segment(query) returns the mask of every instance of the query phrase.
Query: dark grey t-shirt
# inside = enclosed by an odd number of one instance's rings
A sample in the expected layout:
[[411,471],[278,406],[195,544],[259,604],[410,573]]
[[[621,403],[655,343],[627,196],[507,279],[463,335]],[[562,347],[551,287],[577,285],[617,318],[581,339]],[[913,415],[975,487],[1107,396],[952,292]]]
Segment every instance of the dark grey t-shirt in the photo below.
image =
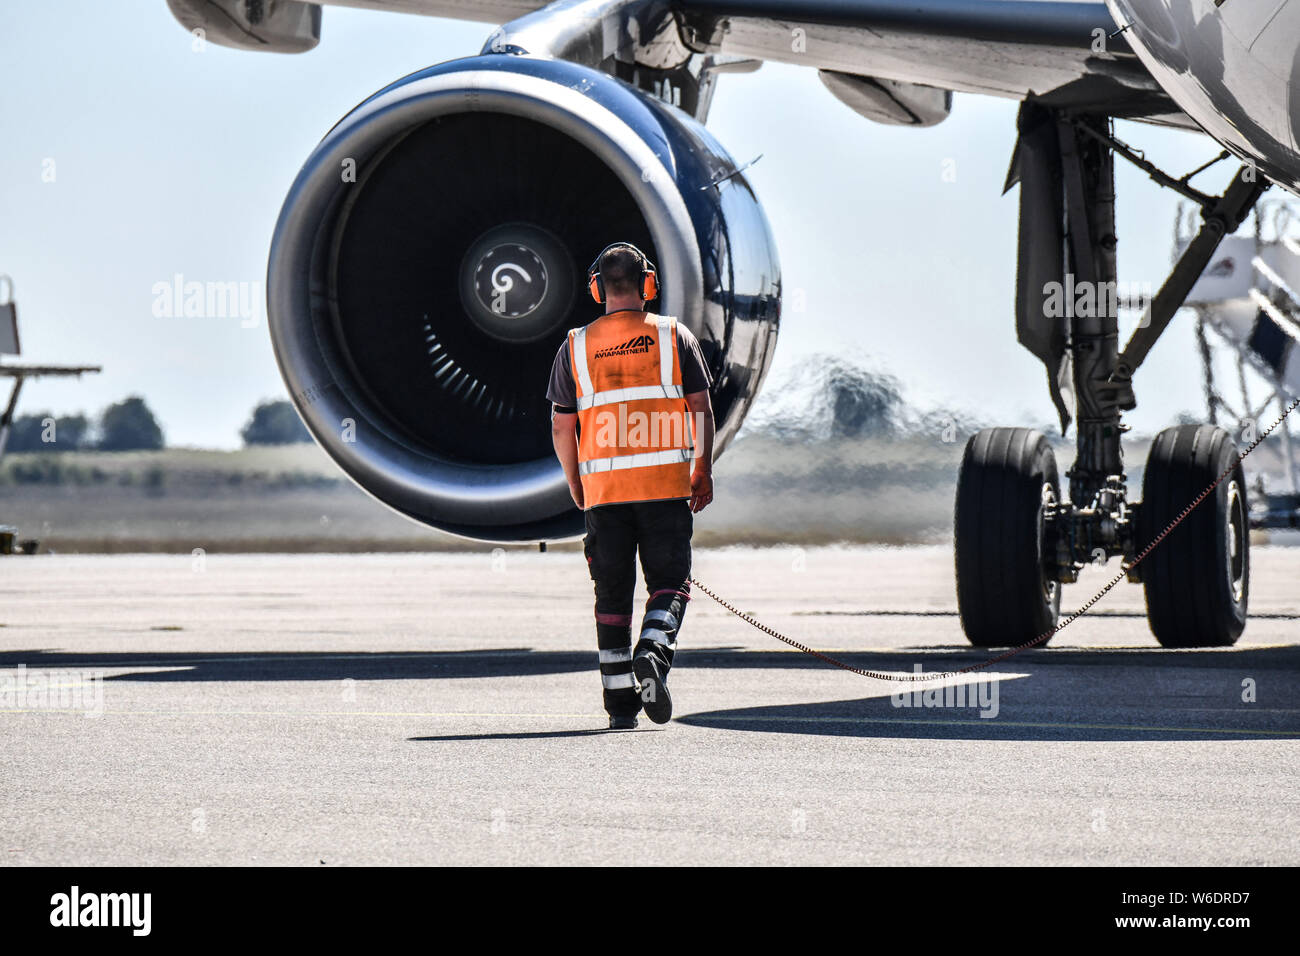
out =
[[[712,380],[704,361],[698,341],[690,330],[680,323],[676,323],[677,349],[681,370],[684,393],[688,395],[708,389]],[[570,358],[569,340],[567,336],[555,359],[548,384],[547,397],[558,409],[575,410],[577,405],[576,390]]]

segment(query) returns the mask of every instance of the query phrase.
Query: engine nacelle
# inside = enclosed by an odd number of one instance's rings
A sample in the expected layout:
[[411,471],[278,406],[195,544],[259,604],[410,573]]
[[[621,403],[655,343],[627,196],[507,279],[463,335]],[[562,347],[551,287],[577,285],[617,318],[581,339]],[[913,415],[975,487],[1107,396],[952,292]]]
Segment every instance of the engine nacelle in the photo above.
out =
[[315,438],[350,477],[380,501],[415,520],[456,534],[500,542],[574,536],[583,527],[552,449],[546,386],[554,356],[568,329],[588,323],[601,311],[584,291],[587,264],[610,241],[631,240],[657,263],[662,291],[651,310],[676,316],[697,335],[711,372],[719,452],[737,431],[766,373],[774,348],[780,305],[779,266],[770,228],[752,189],[726,152],[700,124],[608,74],[560,60],[501,54],[452,61],[407,76],[365,100],[334,127],[310,156],[288,194],[273,237],[267,279],[269,323],[277,360],[294,402]]

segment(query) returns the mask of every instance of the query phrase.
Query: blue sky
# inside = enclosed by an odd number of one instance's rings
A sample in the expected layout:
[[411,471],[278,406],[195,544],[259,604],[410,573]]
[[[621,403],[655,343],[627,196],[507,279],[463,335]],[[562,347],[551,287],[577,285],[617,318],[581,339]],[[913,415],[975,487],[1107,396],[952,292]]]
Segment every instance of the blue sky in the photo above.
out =
[[[320,47],[297,57],[207,48],[198,53],[161,0],[4,4],[0,27],[0,270],[16,281],[25,360],[103,363],[105,373],[79,381],[28,384],[20,410],[93,411],[132,392],[148,399],[172,444],[232,448],[253,404],[284,395],[260,309],[255,324],[237,318],[168,318],[154,313],[155,287],[174,279],[262,284],[269,240],[285,191],[314,144],[335,121],[369,93],[411,70],[478,51],[491,26],[326,7]],[[950,120],[925,131],[872,125],[832,98],[811,70],[767,64],[755,74],[722,77],[708,124],[739,162],[765,154],[750,173],[775,230],[788,292],[802,289],[803,311],[787,308],[771,382],[811,352],[849,354],[904,381],[909,399],[928,407],[965,409],[987,422],[1046,422],[1052,418],[1041,366],[1015,343],[1012,317],[1017,195],[999,195],[1014,139],[1015,103],[960,94]],[[1158,285],[1169,267],[1176,198],[1122,163],[1119,178],[1120,280]],[[1201,411],[1200,370],[1188,322],[1180,320],[1155,350],[1138,379],[1139,410],[1127,419],[1142,431],[1162,427],[1182,410]],[[1208,137],[1122,124],[1119,133],[1168,170],[1182,174],[1218,152]],[[1232,172],[1225,163],[1197,183],[1217,190]],[[955,169],[955,182],[944,181],[945,162]]]

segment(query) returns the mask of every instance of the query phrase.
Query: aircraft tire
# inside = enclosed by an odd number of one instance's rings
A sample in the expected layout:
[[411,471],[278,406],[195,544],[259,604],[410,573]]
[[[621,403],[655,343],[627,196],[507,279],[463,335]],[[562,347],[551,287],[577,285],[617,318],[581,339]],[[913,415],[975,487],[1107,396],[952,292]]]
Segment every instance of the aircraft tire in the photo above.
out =
[[1144,587],[1149,625],[1158,642],[1167,649],[1232,646],[1245,628],[1249,590],[1249,525],[1245,478],[1232,437],[1223,429],[1208,425],[1180,425],[1160,431],[1149,450],[1143,481],[1143,500],[1138,510],[1137,547],[1142,550],[1212,482],[1231,467],[1229,475],[1152,551],[1139,567]]
[[981,430],[967,442],[959,472],[954,519],[955,555],[958,608],[963,629],[972,646],[999,647],[1021,645],[1054,627],[1059,615],[1061,584],[1044,573],[1044,510],[1060,498],[1058,473],[1054,453],[1045,436],[1033,429],[1000,427]]

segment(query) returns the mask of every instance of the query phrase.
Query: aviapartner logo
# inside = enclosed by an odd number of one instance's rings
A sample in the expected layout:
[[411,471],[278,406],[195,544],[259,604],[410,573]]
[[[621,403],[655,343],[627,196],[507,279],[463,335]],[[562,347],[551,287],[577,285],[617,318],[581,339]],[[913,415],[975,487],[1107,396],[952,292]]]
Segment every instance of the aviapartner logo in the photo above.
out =
[[621,345],[609,347],[597,351],[594,356],[595,359],[624,355],[635,354],[646,352],[656,345],[655,339],[646,333],[635,337]]

